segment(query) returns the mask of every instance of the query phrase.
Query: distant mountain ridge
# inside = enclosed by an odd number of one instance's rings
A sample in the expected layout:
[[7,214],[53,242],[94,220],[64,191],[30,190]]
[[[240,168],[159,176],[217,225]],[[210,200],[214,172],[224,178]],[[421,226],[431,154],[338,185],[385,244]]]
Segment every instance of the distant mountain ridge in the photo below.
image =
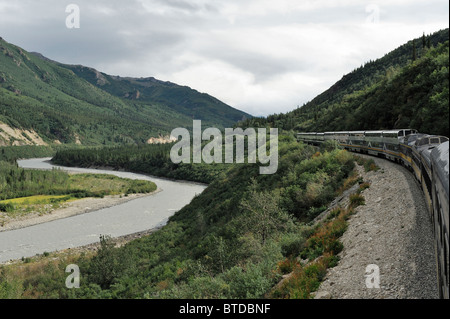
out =
[[[201,119],[205,125],[221,128],[233,126],[236,122],[252,116],[224,103],[209,95],[184,86],[158,80],[152,77],[138,78],[112,76],[82,65],[67,65],[52,60],[39,53],[27,51],[0,38],[0,122],[12,129],[37,133],[47,144],[60,143],[74,143],[86,145],[113,145],[133,143],[145,143],[153,138],[158,138],[169,135],[172,129],[178,127],[192,128],[192,119]],[[0,136],[0,145],[25,145],[28,139],[19,139],[3,132]]]
[[145,103],[161,103],[169,107],[173,110],[189,117],[199,119],[207,118],[209,122],[215,126],[223,126],[222,122],[224,117],[231,120],[227,122],[231,125],[243,119],[243,117],[251,117],[243,112],[230,112],[230,109],[219,100],[207,94],[199,92],[186,86],[181,86],[171,82],[158,80],[153,77],[142,78],[138,78],[114,76],[99,72],[93,69],[80,66],[62,65],[72,70],[75,74],[102,89],[115,96]]

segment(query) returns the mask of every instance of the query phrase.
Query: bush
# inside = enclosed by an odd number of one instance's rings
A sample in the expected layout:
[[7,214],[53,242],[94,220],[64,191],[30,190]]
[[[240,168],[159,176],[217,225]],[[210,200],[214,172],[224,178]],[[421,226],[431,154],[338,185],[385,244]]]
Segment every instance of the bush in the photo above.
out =
[[350,195],[349,199],[350,201],[350,205],[353,207],[355,207],[366,204],[365,203],[365,198],[361,195],[357,193],[355,194]]
[[14,205],[11,203],[0,203],[0,211],[3,212],[12,212],[14,209]]
[[89,280],[94,283],[97,284],[104,289],[110,288],[113,283],[115,283],[116,279],[124,275],[131,267],[132,259],[128,256],[124,250],[114,248],[114,244],[112,241],[111,237],[102,235],[100,238],[100,247],[96,256],[93,257],[90,263],[88,272]]
[[361,183],[357,192],[359,194],[366,189],[368,189],[370,187],[370,183],[366,182],[362,183]]
[[288,257],[293,256],[298,256],[300,253],[304,248],[306,241],[305,236],[298,232],[296,233],[290,233],[286,235],[283,236],[280,241],[281,248],[281,252],[284,256]]
[[224,280],[230,284],[230,294],[229,298],[234,299],[236,298],[241,299],[251,299],[262,298],[267,293],[274,283],[274,279],[271,273],[266,273],[267,269],[264,268],[264,263],[256,264],[248,264],[245,270],[237,266],[232,268],[224,274]]
[[308,210],[307,215],[307,217],[311,220],[312,220],[323,212],[327,209],[327,206],[323,206],[319,207],[312,207]]
[[24,290],[22,281],[20,279],[14,278],[12,274],[6,271],[6,269],[0,269],[0,300],[7,299],[17,299],[21,298]]
[[296,263],[293,259],[289,258],[287,258],[277,264],[277,268],[280,273],[284,275],[289,273],[293,270]]

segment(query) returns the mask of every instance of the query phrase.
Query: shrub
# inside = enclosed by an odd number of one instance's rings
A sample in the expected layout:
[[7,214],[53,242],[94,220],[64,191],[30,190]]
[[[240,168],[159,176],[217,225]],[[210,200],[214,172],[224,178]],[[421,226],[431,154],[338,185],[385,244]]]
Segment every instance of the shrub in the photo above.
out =
[[304,248],[306,242],[306,238],[305,237],[302,233],[297,232],[295,233],[290,233],[283,236],[280,241],[281,249],[281,253],[285,256],[287,257],[292,256],[298,256]]
[[327,209],[327,206],[322,206],[320,207],[312,207],[308,210],[307,215],[308,219],[312,220],[323,212]]
[[286,258],[285,260],[279,262],[277,266],[278,271],[282,274],[287,274],[291,272],[296,264],[296,262],[290,258]]
[[16,278],[11,274],[4,269],[0,269],[0,300],[5,299],[17,299],[21,298],[24,290],[23,283],[20,279]]
[[273,277],[270,273],[266,273],[264,262],[259,264],[248,264],[245,270],[240,267],[234,267],[232,268],[224,274],[224,280],[230,284],[230,294],[229,298],[249,299],[262,298],[267,293],[274,283]]
[[88,272],[90,281],[97,284],[104,289],[109,288],[116,280],[118,278],[124,275],[132,266],[132,261],[125,251],[114,247],[114,244],[110,236],[100,235],[100,247],[95,257],[91,260]]
[[350,195],[349,199],[350,201],[350,205],[353,207],[355,207],[366,204],[365,203],[365,198],[361,195],[357,193],[355,194]]
[[370,187],[370,183],[366,182],[362,183],[361,183],[357,192],[359,194],[366,189]]
[[14,209],[14,205],[11,203],[0,203],[0,211],[3,212],[12,212]]
[[330,212],[329,213],[327,217],[327,220],[329,220],[333,219],[339,215],[340,215],[341,211],[341,209],[340,208],[336,208],[334,209]]

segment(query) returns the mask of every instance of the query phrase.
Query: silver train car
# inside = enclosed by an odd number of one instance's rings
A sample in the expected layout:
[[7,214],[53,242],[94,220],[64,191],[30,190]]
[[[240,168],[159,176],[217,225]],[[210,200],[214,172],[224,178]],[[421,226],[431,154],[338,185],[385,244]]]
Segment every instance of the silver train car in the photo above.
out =
[[373,155],[385,158],[405,166],[410,169],[421,185],[427,204],[434,233],[440,298],[449,299],[449,176],[449,139],[444,136],[431,135],[420,133],[413,129],[397,129],[395,130],[326,132],[321,133],[313,132],[297,133],[297,140],[310,144],[319,145],[329,140],[337,141],[340,146],[350,151]]

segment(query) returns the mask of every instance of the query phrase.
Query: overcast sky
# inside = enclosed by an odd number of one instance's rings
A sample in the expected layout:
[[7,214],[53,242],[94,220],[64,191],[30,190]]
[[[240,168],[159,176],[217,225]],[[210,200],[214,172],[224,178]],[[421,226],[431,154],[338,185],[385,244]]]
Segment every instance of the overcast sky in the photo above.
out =
[[[0,37],[29,51],[37,51],[49,58],[63,63],[84,65],[112,75],[140,77],[150,77],[185,85],[214,96],[232,106],[257,116],[289,111],[307,102],[328,88],[343,76],[367,61],[377,59],[413,38],[449,27],[449,0],[305,0],[60,0],[0,0]],[[72,12],[65,13],[68,4],[76,4],[80,10],[80,28],[67,28],[66,19],[73,23]]]

